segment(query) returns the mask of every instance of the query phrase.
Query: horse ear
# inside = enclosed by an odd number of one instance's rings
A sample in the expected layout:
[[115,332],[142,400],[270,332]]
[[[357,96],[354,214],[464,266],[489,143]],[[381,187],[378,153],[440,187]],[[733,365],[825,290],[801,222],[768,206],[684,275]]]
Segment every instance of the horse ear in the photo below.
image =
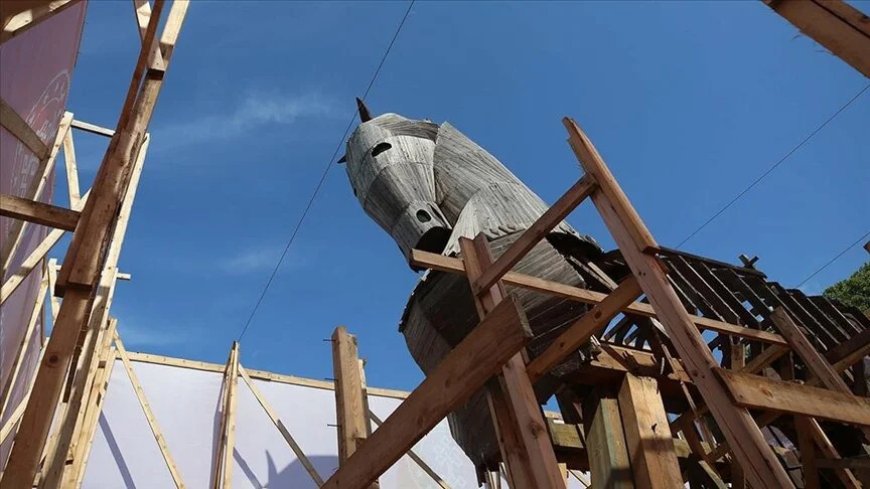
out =
[[357,97],[356,100],[358,110],[361,123],[362,122],[366,122],[372,119],[370,112],[368,108],[365,104],[364,101]]

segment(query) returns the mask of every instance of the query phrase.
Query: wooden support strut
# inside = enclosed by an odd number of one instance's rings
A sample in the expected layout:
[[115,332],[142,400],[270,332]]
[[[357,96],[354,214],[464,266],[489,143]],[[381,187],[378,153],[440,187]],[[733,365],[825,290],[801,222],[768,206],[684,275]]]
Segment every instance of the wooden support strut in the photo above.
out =
[[620,249],[624,258],[641,285],[696,386],[706,401],[722,432],[728,440],[752,487],[776,489],[793,487],[791,480],[776,458],[747,409],[734,405],[726,390],[713,373],[718,366],[700,334],[668,281],[663,267],[656,257],[647,252],[656,250],[657,245],[589,139],[572,119],[565,118],[564,123],[569,135],[569,143],[586,172],[594,176],[600,188],[592,196],[592,200]]
[[239,342],[233,342],[225,370],[221,395],[220,428],[220,436],[213,465],[212,485],[213,489],[230,489],[232,485],[232,475],[234,463],[233,457],[235,437],[235,424],[236,390],[239,371]]
[[[73,359],[80,330],[90,314],[90,305],[101,276],[109,245],[109,237],[117,219],[119,206],[129,187],[133,164],[139,151],[161,87],[166,66],[157,73],[148,67],[151,53],[159,48],[156,33],[164,1],[158,0],[154,3],[153,14],[144,45],[135,69],[119,123],[119,133],[114,137],[95,180],[92,196],[83,211],[58,279],[58,292],[66,293],[43,360],[38,369],[34,391],[23,416],[3,479],[3,484],[12,487],[28,487],[33,483],[68,369]],[[173,4],[159,43],[166,46],[174,45],[188,6],[188,1],[176,0]]]
[[[339,464],[340,468],[365,440],[371,431],[368,416],[367,402],[365,398],[362,375],[356,337],[349,334],[344,326],[339,326],[334,331],[331,338],[332,342],[333,370],[335,378],[336,419],[338,439]],[[375,479],[368,487],[372,489],[377,489],[379,485]]]
[[[565,482],[559,471],[557,461],[531,381],[526,370],[522,353],[517,353],[502,368],[501,375],[488,386],[487,392],[490,411],[511,485],[516,488],[563,489]],[[460,238],[459,243],[471,287],[493,262],[489,245],[485,236],[481,233],[472,240]],[[491,288],[475,292],[474,300],[479,316],[482,317],[504,300],[507,295],[503,284],[498,280]]]
[[0,215],[23,220],[38,224],[74,232],[79,219],[79,212],[61,207],[32,200],[22,198],[12,195],[0,194]]
[[502,364],[517,353],[532,337],[524,313],[512,298],[501,303],[489,313],[483,321],[457,345],[408,397],[395,410],[323,485],[323,489],[363,489],[382,474],[450,412],[467,400],[489,379],[499,370]]

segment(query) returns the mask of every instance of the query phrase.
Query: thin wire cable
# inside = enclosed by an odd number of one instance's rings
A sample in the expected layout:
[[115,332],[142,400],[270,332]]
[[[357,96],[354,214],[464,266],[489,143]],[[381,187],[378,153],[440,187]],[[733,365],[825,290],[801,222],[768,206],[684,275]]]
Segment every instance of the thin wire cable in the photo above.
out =
[[[348,134],[356,118],[357,113],[354,109],[347,125],[332,154],[324,168],[320,178],[312,193],[283,250],[262,291],[240,333],[237,342],[241,340],[247,332],[255,315],[264,299],[299,231],[326,179],[342,146],[345,142]],[[361,98],[365,101],[397,39],[407,19],[416,0],[411,0],[406,11],[397,28]]]
[[765,178],[825,127],[864,93],[870,88],[870,84],[868,84],[842,106],[832,115],[775,163],[738,194],[730,201],[679,243],[675,248],[679,249],[686,243],[717,218]]
[[854,242],[844,249],[831,259],[800,282],[795,288],[799,288],[819,273],[836,261],[847,252],[853,248],[860,243],[870,235],[870,230]]

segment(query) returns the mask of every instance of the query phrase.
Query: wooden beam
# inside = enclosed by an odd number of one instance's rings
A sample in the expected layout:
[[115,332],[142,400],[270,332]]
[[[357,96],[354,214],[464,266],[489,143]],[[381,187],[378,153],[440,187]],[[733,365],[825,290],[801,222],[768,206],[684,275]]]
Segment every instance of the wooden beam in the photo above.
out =
[[38,224],[74,232],[79,219],[79,212],[61,207],[56,206],[7,194],[0,194],[0,215],[15,219],[19,219]]
[[239,364],[239,373],[255,397],[278,430],[316,485],[319,487],[323,485],[323,480],[311,462],[280,419],[274,409],[256,385],[244,367]]
[[78,174],[76,154],[73,136],[73,131],[67,130],[63,140],[63,151],[70,205],[73,210],[81,209],[80,205],[81,195]]
[[140,405],[144,413],[149,426],[175,485],[178,489],[183,489],[185,485],[175,462],[172,456],[165,438],[162,433],[139,380],[130,360],[127,355],[123,343],[115,330],[114,335],[114,341],[116,349],[126,371]]
[[110,138],[114,136],[115,132],[114,130],[106,128],[93,124],[78,120],[72,120],[71,127],[87,132],[94,134],[99,135],[105,136]]
[[793,487],[791,480],[771,450],[747,409],[735,406],[723,385],[712,374],[718,365],[673,288],[668,281],[663,265],[649,252],[657,249],[657,244],[636,212],[592,143],[573,120],[565,118],[564,123],[569,135],[569,143],[587,174],[594,175],[600,190],[592,195],[592,200],[631,269],[665,328],[677,353],[711,411],[720,429],[731,445],[734,453],[744,470],[750,485],[756,489],[779,489]]
[[669,428],[667,416],[655,380],[648,377],[638,377],[628,373],[625,377],[619,392],[618,400],[627,447],[634,475],[635,487],[639,489],[652,489],[658,487],[669,487],[676,488],[684,486],[674,446],[673,438]]
[[621,310],[640,296],[642,292],[636,279],[631,275],[601,302],[595,306],[561,333],[543,352],[528,364],[527,369],[530,380],[534,383],[548,372],[566,357],[588,342],[592,336],[606,326]]
[[[502,279],[505,284],[516,286],[539,292],[546,293],[589,304],[598,304],[606,298],[606,294],[558,283],[535,277],[514,272],[507,272]],[[699,316],[688,315],[691,321],[701,330],[707,330],[729,335],[739,336],[750,340],[777,345],[787,346],[787,342],[779,335],[736,325]],[[412,249],[410,259],[410,263],[414,266],[458,274],[467,274],[462,260],[416,249]],[[625,307],[622,312],[653,318],[657,316],[656,311],[651,304],[635,302]]]
[[798,28],[801,32],[810,37],[867,77],[870,77],[870,27],[866,15],[841,0],[763,0],[768,6]]
[[[428,475],[429,475],[436,484],[443,489],[451,489],[448,483],[436,472],[412,449],[407,452],[407,456],[413,461]],[[372,422],[378,427],[383,424],[382,420],[369,410],[369,416]]]
[[[525,367],[525,360],[522,353],[517,353],[502,368],[501,375],[488,386],[488,403],[511,484],[516,487],[534,487],[540,489],[563,489],[564,483],[558,468],[558,464],[532,384]],[[490,247],[484,234],[480,233],[472,240],[463,237],[458,240],[468,274],[469,285],[473,288],[473,284],[493,263]],[[474,295],[474,303],[481,319],[508,296],[503,284],[498,280],[493,286]]]
[[591,177],[587,176],[580,179],[530,226],[523,233],[517,240],[494,261],[473,284],[473,290],[476,294],[487,290],[509,271],[549,233],[565,219],[572,211],[596,189],[596,184]]
[[349,334],[344,326],[339,326],[333,331],[332,338],[333,371],[335,379],[336,420],[338,436],[339,465],[343,464],[356,450],[359,445],[367,438],[370,428],[363,391],[362,379],[359,364],[357,341],[355,336]]
[[239,367],[239,342],[233,342],[224,375],[221,403],[221,412],[219,445],[214,463],[212,481],[214,489],[230,489],[232,485],[232,475],[234,464],[233,456],[235,436],[235,422],[236,390]]
[[870,329],[865,329],[848,340],[835,346],[826,352],[825,356],[827,360],[835,365],[843,361],[846,367],[834,370],[844,370],[869,354],[870,354]]
[[[68,369],[74,357],[79,333],[90,312],[90,305],[102,275],[111,234],[120,213],[119,208],[130,186],[134,166],[146,137],[146,132],[164,77],[165,68],[159,72],[148,68],[149,55],[158,48],[155,35],[164,1],[158,0],[154,3],[153,16],[148,28],[148,44],[140,52],[118,125],[119,133],[111,143],[95,180],[92,195],[85,207],[58,277],[56,292],[65,296],[48,345],[44,360],[39,367],[33,396],[22,418],[20,430],[10,456],[3,482],[11,487],[29,487],[33,482]],[[170,17],[178,11],[183,15],[184,9],[175,9],[179,2],[175,2]]]
[[0,97],[0,126],[6,129],[17,139],[22,143],[35,155],[38,160],[42,160],[48,157],[50,148],[18,113]]
[[795,416],[795,430],[797,433],[805,489],[820,489],[820,483],[816,458],[817,457],[814,443],[810,433],[809,418],[802,416]]
[[54,15],[77,3],[78,0],[16,0],[3,2],[9,10],[4,9],[0,18],[2,29],[0,33],[0,45],[13,37],[18,36]]
[[797,414],[866,426],[870,426],[870,399],[825,389],[730,371],[725,369],[716,369],[716,373],[722,381],[737,404],[748,408],[761,409],[782,413]]
[[532,337],[522,310],[514,300],[509,298],[501,303],[455,347],[412,393],[329,479],[322,487],[326,489],[339,489],[364,488],[380,476],[443,418],[481,388],[486,381],[499,371],[501,365],[523,347]]
[[[48,157],[41,159],[32,179],[22,197],[34,200],[39,199],[54,167],[54,162],[62,144],[63,137],[69,129],[69,124],[73,117],[71,113],[65,112],[60,121],[54,143],[51,147]],[[6,239],[0,246],[0,275],[5,274],[9,267],[12,259],[16,254],[25,233],[27,221],[14,220]]]
[[589,461],[592,486],[597,489],[634,489],[634,480],[617,399],[601,398],[596,407],[587,434],[587,450]]

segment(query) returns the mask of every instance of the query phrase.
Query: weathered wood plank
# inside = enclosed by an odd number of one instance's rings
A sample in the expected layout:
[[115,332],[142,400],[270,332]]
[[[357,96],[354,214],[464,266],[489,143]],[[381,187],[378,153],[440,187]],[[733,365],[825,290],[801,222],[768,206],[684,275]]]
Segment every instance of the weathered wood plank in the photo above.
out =
[[[505,284],[556,295],[589,304],[598,304],[606,298],[606,294],[545,280],[539,278],[508,271],[502,279]],[[771,344],[787,345],[784,339],[779,335],[763,331],[755,330],[699,316],[689,315],[690,320],[700,329],[738,336],[753,340]],[[462,260],[415,249],[411,253],[410,261],[413,265],[451,273],[464,274],[465,270]],[[658,317],[652,305],[638,302],[634,302],[624,308],[622,312],[649,317]]]
[[0,215],[15,219],[19,219],[38,224],[69,231],[74,231],[78,222],[80,213],[73,210],[23,198],[12,195],[0,194]]
[[825,389],[789,382],[775,380],[755,375],[744,374],[723,369],[716,369],[716,373],[723,382],[730,395],[738,405],[749,408],[767,410],[779,413],[797,414],[866,426],[870,426],[870,399]]
[[346,462],[322,487],[326,489],[345,489],[366,487],[393,464],[453,409],[466,400],[500,369],[502,365],[532,338],[523,312],[512,299],[507,298],[488,314],[478,327],[474,329],[408,397]]

